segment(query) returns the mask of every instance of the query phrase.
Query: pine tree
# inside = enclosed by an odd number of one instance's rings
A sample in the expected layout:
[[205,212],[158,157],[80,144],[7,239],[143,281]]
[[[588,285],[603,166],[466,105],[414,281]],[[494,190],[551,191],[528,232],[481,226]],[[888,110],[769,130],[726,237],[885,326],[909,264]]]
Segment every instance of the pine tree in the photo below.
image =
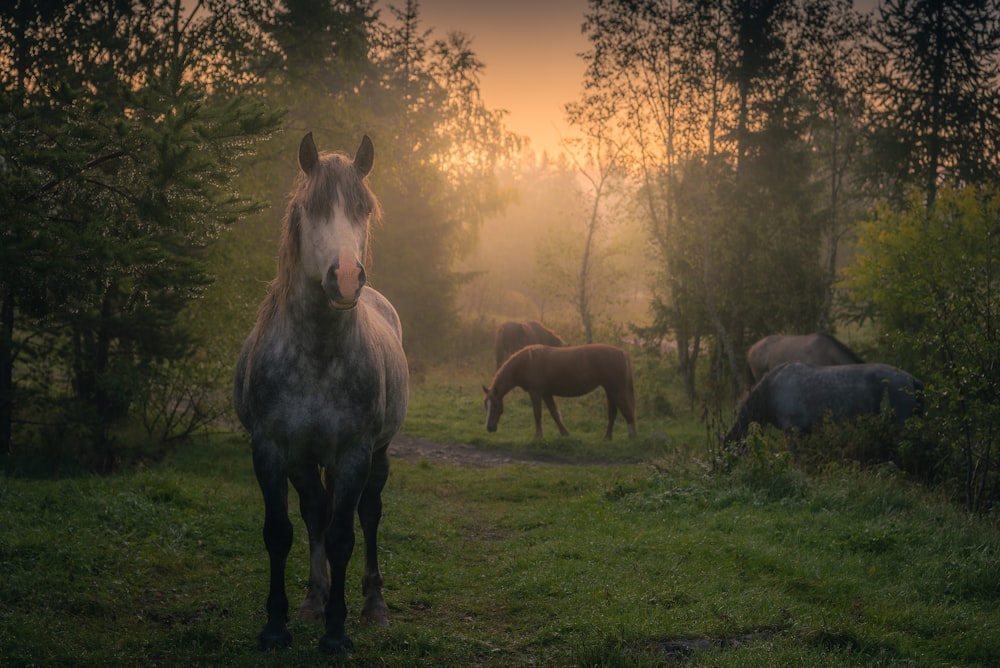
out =
[[[250,96],[235,94],[227,73],[240,68],[239,63],[218,59],[235,31],[249,29],[248,17],[231,13],[190,13],[180,0],[108,3],[97,9],[83,0],[64,4],[60,12],[46,13],[27,1],[0,15],[0,29],[12,54],[21,53],[29,40],[37,57],[0,76],[4,102],[12,122],[3,147],[7,164],[0,215],[7,222],[1,285],[4,299],[4,361],[20,355],[69,378],[72,391],[60,416],[46,415],[48,421],[79,421],[88,431],[91,462],[105,468],[116,464],[112,429],[128,416],[135,397],[158,362],[182,359],[195,342],[179,316],[185,304],[199,296],[210,280],[201,255],[224,228],[255,207],[231,189],[235,165],[257,140],[275,128],[279,118]],[[45,402],[61,401],[57,385],[32,387]],[[12,382],[2,391],[15,407]]]

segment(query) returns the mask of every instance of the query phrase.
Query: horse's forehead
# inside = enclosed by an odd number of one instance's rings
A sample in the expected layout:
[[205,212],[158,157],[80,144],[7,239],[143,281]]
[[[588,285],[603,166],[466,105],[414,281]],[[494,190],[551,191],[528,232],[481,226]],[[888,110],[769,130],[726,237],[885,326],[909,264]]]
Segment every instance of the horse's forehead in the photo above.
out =
[[353,166],[340,155],[326,156],[316,166],[310,176],[306,178],[295,197],[310,216],[321,218],[328,218],[335,214],[337,206],[350,217],[355,218],[368,215],[373,206],[373,197],[358,174],[353,170]]

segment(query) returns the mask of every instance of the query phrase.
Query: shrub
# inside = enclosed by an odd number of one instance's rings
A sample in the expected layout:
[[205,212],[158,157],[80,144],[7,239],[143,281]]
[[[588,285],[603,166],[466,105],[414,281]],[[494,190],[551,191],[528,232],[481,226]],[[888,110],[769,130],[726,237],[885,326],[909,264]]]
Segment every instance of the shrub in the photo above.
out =
[[[849,269],[848,284],[856,318],[873,318],[880,332],[880,342],[888,358],[921,378],[925,385],[925,401],[928,417],[923,434],[909,445],[919,444],[924,452],[904,451],[907,457],[935,457],[939,451],[946,454],[938,472],[951,491],[972,511],[987,512],[1000,498],[1000,374],[996,373],[1000,358],[1000,230],[1000,190],[967,188],[941,190],[932,210],[924,209],[920,193],[914,193],[905,209],[898,212],[882,206],[861,232],[857,261]],[[919,461],[920,468],[931,462]]]

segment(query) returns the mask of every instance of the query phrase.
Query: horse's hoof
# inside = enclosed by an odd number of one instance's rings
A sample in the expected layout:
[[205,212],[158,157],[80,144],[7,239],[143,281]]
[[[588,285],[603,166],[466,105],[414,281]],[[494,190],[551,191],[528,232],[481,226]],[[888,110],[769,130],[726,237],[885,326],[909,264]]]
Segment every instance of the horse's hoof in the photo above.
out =
[[389,619],[389,613],[387,605],[380,596],[376,599],[369,599],[366,603],[361,613],[361,617],[363,621],[376,626],[387,628],[390,626]]
[[319,647],[323,653],[345,655],[353,652],[354,647],[352,642],[345,632],[342,631],[338,634],[334,634],[326,633],[320,640]]
[[312,605],[307,602],[303,602],[299,607],[297,611],[297,620],[308,623],[321,623],[325,621],[325,612],[323,608]]
[[289,648],[292,643],[292,634],[285,628],[276,631],[265,628],[258,637],[258,646],[261,651],[269,651]]

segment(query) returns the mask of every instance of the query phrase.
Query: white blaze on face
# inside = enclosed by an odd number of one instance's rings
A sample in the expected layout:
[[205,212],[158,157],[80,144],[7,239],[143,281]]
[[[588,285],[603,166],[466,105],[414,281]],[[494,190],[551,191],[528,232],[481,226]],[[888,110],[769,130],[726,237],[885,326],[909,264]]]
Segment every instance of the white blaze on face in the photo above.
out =
[[329,219],[317,219],[307,218],[303,220],[300,236],[300,254],[303,270],[310,279],[323,283],[334,264],[339,262],[339,268],[335,274],[341,294],[349,298],[357,293],[360,271],[359,267],[364,256],[364,226],[355,226],[344,210],[342,203],[343,197],[339,197]]
[[488,397],[485,401],[486,413],[486,427],[488,430],[492,406],[492,402]]

